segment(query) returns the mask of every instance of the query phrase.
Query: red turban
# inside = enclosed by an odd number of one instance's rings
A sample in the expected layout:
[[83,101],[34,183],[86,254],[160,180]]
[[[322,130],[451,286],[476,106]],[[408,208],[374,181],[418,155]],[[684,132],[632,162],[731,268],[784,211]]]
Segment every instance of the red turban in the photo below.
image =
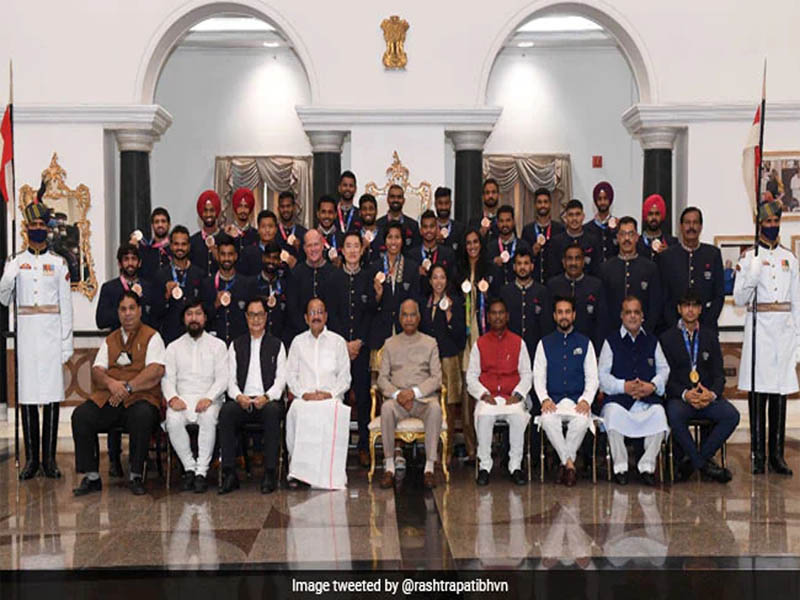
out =
[[600,191],[605,191],[610,204],[613,203],[614,197],[614,192],[613,188],[609,182],[603,181],[594,186],[592,197],[596,204]]
[[254,210],[255,202],[255,198],[252,190],[245,188],[239,188],[234,192],[232,200],[234,210],[238,208],[242,203],[246,203],[250,211]]
[[207,190],[200,194],[197,201],[196,209],[198,216],[202,217],[203,211],[207,203],[211,203],[217,216],[219,216],[221,209],[221,203],[218,194],[213,190]]
[[664,220],[666,213],[666,207],[665,202],[661,195],[657,194],[652,194],[645,199],[642,210],[642,218],[643,222],[646,221],[649,211],[655,206],[659,211],[662,221]]

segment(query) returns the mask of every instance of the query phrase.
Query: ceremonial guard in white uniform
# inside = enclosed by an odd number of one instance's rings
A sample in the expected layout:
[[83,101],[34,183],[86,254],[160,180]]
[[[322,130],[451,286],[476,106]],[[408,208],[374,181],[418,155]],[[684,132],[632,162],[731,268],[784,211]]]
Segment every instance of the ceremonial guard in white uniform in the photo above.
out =
[[[737,305],[749,307],[745,320],[744,341],[739,373],[738,388],[749,391],[752,473],[765,473],[765,419],[768,403],[769,435],[769,470],[790,476],[792,472],[783,458],[786,416],[786,395],[797,392],[799,388],[795,367],[800,351],[800,277],[798,273],[798,262],[792,252],[778,243],[781,213],[781,202],[761,203],[759,210],[760,231],[758,257],[753,248],[746,251],[737,265],[734,289],[734,300]],[[751,388],[752,336],[752,307],[754,291],[756,295],[757,322],[755,388]]]
[[26,464],[19,477],[24,480],[37,476],[40,467],[38,405],[44,405],[42,443],[42,470],[45,476],[52,478],[61,477],[55,459],[57,438],[59,405],[64,399],[64,383],[61,365],[69,359],[73,351],[72,312],[69,271],[65,259],[47,248],[47,224],[50,218],[50,210],[43,204],[35,201],[23,210],[28,237],[28,248],[7,260],[0,284],[0,303],[9,305],[16,286],[17,333],[15,346],[18,353],[19,384],[17,400],[20,404],[26,459]]

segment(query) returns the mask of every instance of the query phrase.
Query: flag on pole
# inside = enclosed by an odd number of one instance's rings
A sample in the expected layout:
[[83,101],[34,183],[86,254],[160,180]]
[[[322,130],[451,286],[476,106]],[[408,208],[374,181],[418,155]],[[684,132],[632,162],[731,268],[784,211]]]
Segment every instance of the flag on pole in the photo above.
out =
[[744,183],[753,213],[757,214],[758,206],[760,202],[760,190],[756,189],[760,186],[760,171],[762,160],[763,128],[763,122],[765,102],[766,74],[766,62],[765,60],[761,102],[757,108],[753,122],[747,136],[743,154],[742,166]]
[[13,195],[14,189],[12,169],[13,167],[13,136],[12,105],[10,101],[5,110],[0,127],[0,191],[6,203],[13,202]]

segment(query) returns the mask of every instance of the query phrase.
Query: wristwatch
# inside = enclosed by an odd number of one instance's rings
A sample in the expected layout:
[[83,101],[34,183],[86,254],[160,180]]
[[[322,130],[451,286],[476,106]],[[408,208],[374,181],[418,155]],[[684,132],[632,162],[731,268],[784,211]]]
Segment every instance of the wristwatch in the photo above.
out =
[[132,394],[133,393],[133,389],[129,382],[125,382],[124,387],[128,393],[128,394]]
[[518,401],[522,401],[524,399],[522,395],[515,391],[515,392],[512,393],[512,396],[516,398]]

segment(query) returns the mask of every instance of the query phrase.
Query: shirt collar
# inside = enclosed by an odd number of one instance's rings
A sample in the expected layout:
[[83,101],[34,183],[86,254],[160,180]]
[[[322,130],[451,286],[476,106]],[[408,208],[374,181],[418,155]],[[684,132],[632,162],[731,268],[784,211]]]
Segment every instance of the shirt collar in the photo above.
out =
[[579,282],[583,280],[585,276],[585,273],[581,273],[581,275],[574,279],[570,277],[565,273],[564,276],[568,282],[575,283]]
[[515,278],[514,282],[518,289],[522,290],[526,290],[528,289],[532,286],[534,282],[532,278],[530,279],[526,285],[524,285],[520,284],[518,279]]
[[[631,334],[625,327],[624,325],[621,325],[620,330],[620,336],[623,340],[626,336],[629,337],[635,342],[635,338]],[[639,330],[636,337],[642,334],[646,334],[644,327],[642,326]]]

